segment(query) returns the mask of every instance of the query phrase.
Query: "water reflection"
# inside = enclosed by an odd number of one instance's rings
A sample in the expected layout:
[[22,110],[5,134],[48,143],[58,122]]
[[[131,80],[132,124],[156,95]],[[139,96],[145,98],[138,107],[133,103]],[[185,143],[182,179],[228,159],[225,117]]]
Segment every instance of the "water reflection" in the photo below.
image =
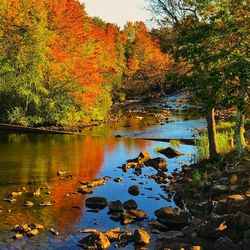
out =
[[[142,140],[88,137],[89,136],[33,135],[0,134],[0,206],[3,210],[2,214],[6,220],[0,220],[0,248],[15,248],[20,249],[23,244],[31,244],[31,249],[39,248],[45,249],[49,248],[70,246],[73,250],[79,235],[75,234],[78,229],[86,227],[96,227],[93,223],[99,222],[98,228],[107,229],[119,226],[119,223],[108,220],[106,209],[97,214],[90,213],[84,207],[85,196],[74,192],[79,186],[78,180],[91,180],[109,175],[113,178],[118,177],[123,177],[125,182],[118,184],[111,180],[104,186],[96,188],[93,196],[104,196],[111,200],[119,199],[123,201],[133,198],[127,192],[128,186],[144,182],[147,187],[152,187],[154,192],[143,190],[144,196],[135,197],[139,207],[147,211],[149,216],[153,217],[153,211],[165,205],[167,201],[149,199],[150,196],[157,196],[161,191],[160,187],[144,176],[156,173],[154,169],[148,168],[143,169],[143,176],[137,177],[131,172],[124,174],[117,167],[124,163],[128,159],[136,157],[140,151],[145,150],[150,152],[153,157],[159,156],[154,152],[155,146],[169,146],[165,143]],[[70,238],[66,241],[61,239],[60,243],[47,231],[31,240],[24,239],[20,242],[10,240],[11,235],[10,230],[18,223],[30,223],[37,222],[48,228],[52,227],[59,231],[61,235]],[[195,151],[194,147],[182,145],[180,149],[185,155],[179,158],[169,160],[169,173],[184,162],[189,162]],[[16,203],[12,204],[2,201],[13,192],[24,186],[29,191],[18,199]],[[58,170],[65,171],[73,174],[73,179],[59,180],[56,174]],[[40,186],[48,186],[50,189],[42,189],[42,197],[33,197],[32,193]],[[52,207],[39,207],[40,201],[56,201]],[[34,206],[28,209],[22,205],[28,200],[34,201]],[[136,177],[137,181],[130,178]],[[49,190],[50,194],[44,194]]]

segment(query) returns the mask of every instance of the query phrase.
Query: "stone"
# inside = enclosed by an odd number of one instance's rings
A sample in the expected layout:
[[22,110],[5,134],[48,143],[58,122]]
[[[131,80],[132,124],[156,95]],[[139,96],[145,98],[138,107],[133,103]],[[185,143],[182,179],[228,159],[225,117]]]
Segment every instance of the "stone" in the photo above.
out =
[[31,207],[35,204],[34,203],[30,201],[26,201],[24,204],[25,207]]
[[184,237],[184,233],[180,231],[169,231],[165,233],[164,237],[165,239],[170,238]]
[[133,215],[127,212],[125,212],[121,214],[121,223],[122,225],[126,225],[132,223],[134,223],[136,219],[136,216]]
[[164,159],[160,157],[156,157],[158,158],[154,158],[146,161],[143,163],[147,166],[150,166],[158,170],[159,169],[166,169],[167,165],[167,161]]
[[20,239],[23,238],[23,234],[18,233],[14,235],[15,240],[16,239]]
[[83,185],[77,189],[77,192],[83,194],[89,194],[93,193],[93,189],[92,188],[87,186],[88,185]]
[[50,233],[56,236],[60,235],[59,234],[59,232],[52,228],[50,228],[49,231]]
[[141,245],[145,245],[150,243],[150,236],[144,228],[137,228],[135,231],[134,235],[135,239],[135,243]]
[[236,195],[232,195],[228,196],[228,200],[235,201],[239,201],[244,200],[245,197],[243,195],[235,194]]
[[102,197],[90,197],[85,200],[85,204],[86,206],[87,207],[91,209],[98,209],[100,210],[105,208],[108,204],[108,200],[106,198]]
[[133,209],[137,209],[137,205],[136,201],[135,201],[131,199],[129,200],[124,202],[123,205],[124,209],[129,210]]
[[129,210],[129,214],[130,214],[136,217],[136,220],[144,220],[147,216],[146,212],[142,210],[136,209],[131,209],[133,210]]
[[136,185],[132,185],[134,186],[129,187],[128,191],[129,193],[130,194],[136,196],[140,194],[140,187]]
[[88,186],[90,187],[94,187],[101,186],[105,184],[105,180],[103,179],[99,179],[95,180],[89,183]]
[[115,201],[109,202],[109,204],[108,204],[110,212],[119,212],[123,211],[123,205],[120,200]]
[[235,243],[233,243],[233,242],[229,237],[225,236],[226,237],[222,237],[217,240],[216,241],[214,247],[215,249],[222,250],[237,250],[239,249]]
[[96,232],[86,237],[79,241],[79,246],[83,247],[85,249],[92,249],[101,250],[106,249],[110,246],[110,242],[108,238],[104,233],[100,232]]
[[219,185],[217,184],[213,186],[212,189],[212,196],[215,197],[216,197],[223,194],[227,193],[229,189],[229,187],[225,185]]
[[11,195],[13,197],[17,197],[22,196],[23,192],[19,191],[20,192],[12,192]]
[[189,216],[187,212],[176,209],[174,209],[170,207],[164,207],[160,209],[155,211],[154,213],[160,222],[165,225],[171,228],[176,229],[180,229],[187,225]]
[[174,149],[170,147],[163,149],[157,151],[160,153],[164,155],[169,158],[172,158],[177,157],[183,154],[181,154],[181,153]]
[[39,204],[39,205],[44,207],[48,206],[52,206],[54,204],[50,201],[46,201]]
[[120,177],[114,179],[114,181],[118,183],[122,182],[123,180],[123,178],[118,178]]
[[58,171],[57,174],[57,176],[61,176],[66,175],[66,171]]
[[143,158],[141,159],[147,160],[151,159],[151,156],[149,152],[143,151],[141,152],[140,153],[138,157]]
[[39,233],[38,229],[33,229],[27,232],[27,236],[30,237],[37,235]]
[[121,231],[119,227],[114,229],[104,232],[105,236],[107,236],[110,242],[113,242],[118,241],[119,237],[121,233]]
[[126,232],[122,232],[119,237],[119,240],[117,246],[118,248],[122,248],[126,246],[130,243],[134,241],[135,240],[134,235],[131,235],[133,234],[129,231],[124,231]]

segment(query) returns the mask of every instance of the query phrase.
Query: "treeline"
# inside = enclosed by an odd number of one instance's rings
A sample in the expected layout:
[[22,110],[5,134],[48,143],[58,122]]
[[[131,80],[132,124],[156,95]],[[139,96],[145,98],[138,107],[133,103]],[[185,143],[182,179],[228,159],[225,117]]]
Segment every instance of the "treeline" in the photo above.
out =
[[244,126],[245,116],[249,113],[250,105],[249,99],[250,93],[250,52],[249,44],[250,40],[250,0],[188,0],[150,0],[148,3],[158,22],[161,28],[154,31],[154,35],[161,40],[161,47],[164,52],[170,53],[179,64],[184,66],[179,72],[181,73],[177,80],[190,89],[194,95],[194,101],[203,107],[208,123],[208,134],[210,150],[210,158],[214,160],[218,155],[216,139],[216,124],[213,111],[217,108],[228,108],[235,107],[237,111],[236,126],[235,130],[236,148],[240,154],[244,153],[246,146],[244,135]]
[[128,23],[122,30],[113,24],[107,23],[98,18],[92,18],[87,15],[83,4],[76,0],[1,0],[0,7],[0,121],[26,125],[72,125],[103,119],[107,114],[112,104],[112,99],[124,99],[126,95],[164,91],[163,87],[167,70],[171,67],[171,60],[167,55],[161,52],[159,44],[153,37],[142,22],[134,23]]

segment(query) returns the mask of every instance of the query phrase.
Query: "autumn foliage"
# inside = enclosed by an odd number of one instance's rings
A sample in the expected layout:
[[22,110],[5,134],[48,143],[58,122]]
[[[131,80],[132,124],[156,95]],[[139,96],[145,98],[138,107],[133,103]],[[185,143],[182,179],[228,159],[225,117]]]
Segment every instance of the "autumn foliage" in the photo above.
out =
[[112,97],[117,97],[117,93],[145,93],[153,90],[162,91],[166,69],[170,61],[167,55],[162,53],[157,42],[153,38],[143,23],[128,23],[123,30],[113,24],[106,23],[98,18],[92,18],[87,15],[84,5],[77,0],[2,0],[0,6],[0,120],[25,125],[48,124],[71,125],[88,122],[92,120],[102,119],[107,115],[112,103]]

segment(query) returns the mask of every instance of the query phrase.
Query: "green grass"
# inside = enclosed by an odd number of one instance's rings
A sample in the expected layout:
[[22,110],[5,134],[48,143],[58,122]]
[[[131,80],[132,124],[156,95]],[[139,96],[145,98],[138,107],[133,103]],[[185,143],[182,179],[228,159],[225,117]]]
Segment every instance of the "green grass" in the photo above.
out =
[[[224,131],[222,130],[221,132],[217,132],[217,139],[216,137],[218,153],[221,154],[225,154],[231,152],[234,147],[233,137],[234,133],[232,128],[230,129],[226,125],[226,130],[224,126]],[[207,133],[203,133],[200,137],[200,139],[196,140],[197,152],[197,159],[198,161],[206,159],[209,157],[209,145]]]

